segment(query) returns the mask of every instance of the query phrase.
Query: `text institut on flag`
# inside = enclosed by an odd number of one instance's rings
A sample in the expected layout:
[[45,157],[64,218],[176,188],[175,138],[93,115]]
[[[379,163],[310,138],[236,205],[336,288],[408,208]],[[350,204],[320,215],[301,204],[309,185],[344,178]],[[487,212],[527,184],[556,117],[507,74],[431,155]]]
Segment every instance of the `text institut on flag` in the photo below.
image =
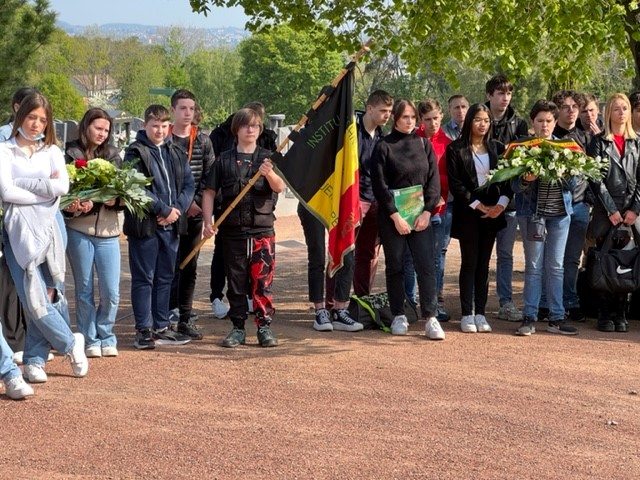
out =
[[358,150],[355,120],[353,109],[353,72],[350,68],[326,101],[318,107],[317,111],[308,113],[309,120],[306,126],[296,135],[290,136],[294,143],[284,157],[277,161],[276,167],[288,185],[303,205],[323,223],[329,232],[329,275],[333,276],[342,265],[344,256],[354,248],[355,230],[360,221],[359,198]]

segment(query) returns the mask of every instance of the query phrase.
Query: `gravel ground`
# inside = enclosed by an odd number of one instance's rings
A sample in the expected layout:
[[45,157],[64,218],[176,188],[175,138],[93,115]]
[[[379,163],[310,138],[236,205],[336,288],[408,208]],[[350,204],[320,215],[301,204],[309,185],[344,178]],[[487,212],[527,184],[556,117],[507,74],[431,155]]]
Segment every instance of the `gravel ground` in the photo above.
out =
[[[493,334],[464,334],[459,331],[457,290],[458,248],[452,243],[447,266],[446,305],[455,319],[443,325],[448,338],[442,343],[425,340],[422,321],[411,326],[408,337],[393,337],[378,331],[319,333],[311,329],[312,313],[306,300],[306,253],[297,216],[278,219],[278,263],[274,292],[277,310],[274,329],[282,345],[261,350],[251,328],[247,345],[231,351],[218,345],[231,325],[211,317],[208,301],[210,244],[203,250],[195,307],[206,339],[180,347],[159,347],[152,351],[137,351],[132,347],[133,331],[124,240],[122,296],[118,326],[120,357],[91,359],[89,376],[81,380],[70,376],[70,366],[58,356],[48,365],[49,383],[35,386],[37,396],[20,403],[0,397],[3,455],[0,459],[0,479],[117,479],[121,478],[292,479],[634,479],[640,471],[640,392],[640,323],[633,320],[629,334],[604,334],[595,330],[592,320],[579,326],[580,335],[572,338],[540,332],[528,338],[514,337],[515,324],[490,318]],[[521,299],[522,256],[519,248],[516,257],[516,294]],[[489,312],[498,310],[492,284]],[[377,290],[384,289],[382,270],[377,279]]]

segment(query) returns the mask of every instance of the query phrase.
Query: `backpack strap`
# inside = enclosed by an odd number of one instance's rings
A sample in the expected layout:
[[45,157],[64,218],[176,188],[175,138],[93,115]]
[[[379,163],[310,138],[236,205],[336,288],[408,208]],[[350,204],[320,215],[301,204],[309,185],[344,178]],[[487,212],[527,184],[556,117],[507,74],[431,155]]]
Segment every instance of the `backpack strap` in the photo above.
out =
[[380,318],[379,313],[375,310],[372,307],[367,301],[354,294],[350,296],[363,308],[367,311],[373,320],[375,324],[379,326],[380,329],[388,333],[392,330],[384,324]]

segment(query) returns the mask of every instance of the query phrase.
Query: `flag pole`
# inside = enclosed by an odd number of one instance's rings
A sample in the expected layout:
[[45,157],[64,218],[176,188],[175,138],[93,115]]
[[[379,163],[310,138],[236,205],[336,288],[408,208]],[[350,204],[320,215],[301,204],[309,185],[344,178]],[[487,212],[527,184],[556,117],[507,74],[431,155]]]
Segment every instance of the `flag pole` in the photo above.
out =
[[[237,196],[225,210],[216,220],[213,226],[213,230],[217,230],[219,226],[237,205],[261,176],[260,172],[257,172],[249,181],[245,187],[241,190]],[[353,66],[369,49],[373,39],[369,39],[351,59],[349,63],[336,77],[330,85],[334,89],[353,67]],[[185,267],[198,252],[207,241],[209,239],[203,237],[179,266],[182,271]],[[312,106],[310,110],[316,111],[329,97],[328,93],[322,92]],[[298,123],[293,127],[292,132],[297,132],[306,124],[309,119],[308,114],[303,114]],[[287,136],[276,149],[274,153],[279,153],[287,146],[290,141],[290,136]]]

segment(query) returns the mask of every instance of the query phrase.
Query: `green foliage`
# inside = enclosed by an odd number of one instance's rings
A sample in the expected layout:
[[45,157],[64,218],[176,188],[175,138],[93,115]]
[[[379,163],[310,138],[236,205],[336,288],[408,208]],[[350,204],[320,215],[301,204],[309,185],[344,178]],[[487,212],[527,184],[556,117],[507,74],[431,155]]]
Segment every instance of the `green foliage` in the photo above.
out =
[[458,61],[486,72],[502,72],[517,80],[538,72],[544,81],[559,86],[578,86],[595,75],[592,59],[595,52],[607,52],[615,49],[634,61],[636,82],[640,81],[640,47],[635,43],[640,31],[638,2],[634,0],[526,0],[488,0],[468,2],[453,0],[419,0],[411,2],[400,0],[333,0],[306,2],[295,0],[189,0],[193,10],[206,13],[209,6],[241,6],[250,19],[247,25],[254,33],[266,30],[274,24],[290,24],[294,29],[308,31],[321,28],[328,38],[321,47],[355,52],[364,39],[376,38],[375,53],[385,58],[389,53],[398,53],[413,74],[426,64],[455,85],[457,81],[453,65]]
[[47,43],[55,28],[55,13],[49,9],[49,2],[45,0],[28,1],[24,0],[4,0],[0,8],[0,111],[4,116],[10,112],[10,102],[12,94],[15,90],[27,84],[28,73],[33,66],[40,47]]
[[48,73],[43,76],[36,86],[45,97],[47,97],[52,106],[54,117],[60,119],[70,119],[79,121],[82,117],[86,109],[85,104],[82,97],[71,83],[68,77],[64,75],[55,73]]
[[141,118],[146,107],[153,103],[168,105],[168,98],[148,93],[150,88],[162,87],[165,79],[165,73],[163,68],[164,60],[162,48],[142,45],[136,38],[129,38],[118,43],[112,59],[113,65],[112,74],[120,89],[119,108]]
[[228,46],[221,46],[209,50],[199,49],[188,55],[185,61],[185,69],[188,74],[191,87],[205,115],[201,126],[211,128],[222,122],[239,107],[236,97],[236,85],[240,72],[240,59],[236,49]]
[[322,87],[331,82],[343,67],[344,60],[341,55],[329,49],[317,47],[324,44],[324,36],[312,32],[296,31],[284,25],[253,35],[239,44],[238,50],[241,60],[240,75],[237,81],[238,99],[240,104],[258,100],[264,104],[267,112],[273,114],[286,114],[287,123],[296,123],[309,108],[318,95]]
[[185,66],[185,60],[186,50],[184,41],[181,37],[182,30],[178,28],[172,28],[169,32],[164,44],[163,49],[165,60],[165,74],[164,87],[177,89],[180,88],[189,88],[189,78]]

